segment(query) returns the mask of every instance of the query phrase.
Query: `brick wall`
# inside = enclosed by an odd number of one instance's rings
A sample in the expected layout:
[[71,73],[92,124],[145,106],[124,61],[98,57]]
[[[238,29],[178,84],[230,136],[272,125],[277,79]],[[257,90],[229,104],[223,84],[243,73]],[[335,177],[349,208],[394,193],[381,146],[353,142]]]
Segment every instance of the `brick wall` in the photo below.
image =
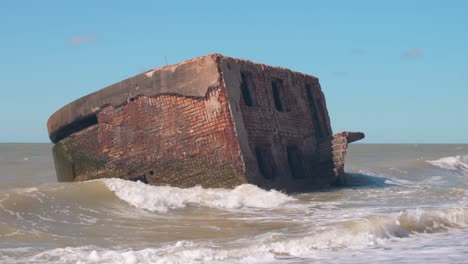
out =
[[[243,60],[229,60],[230,65],[225,67],[224,75],[230,74],[235,75],[244,74],[252,79],[251,90],[255,95],[251,97],[256,99],[253,107],[246,105],[242,93],[239,93],[239,100],[233,99],[234,104],[238,103],[240,110],[240,117],[236,122],[242,122],[241,128],[245,131],[250,151],[244,152],[244,157],[250,181],[263,187],[268,188],[295,190],[310,189],[316,186],[329,184],[331,179],[326,175],[320,173],[317,167],[319,137],[314,126],[311,108],[307,98],[306,83],[310,87],[316,107],[318,119],[316,124],[322,128],[326,137],[332,134],[324,97],[317,78],[285,69],[258,64]],[[273,180],[270,174],[264,177],[258,169],[258,157],[256,153],[257,146],[261,146],[262,152],[265,146],[270,147],[275,165]],[[299,148],[304,175],[302,179],[293,178],[288,158],[287,146],[295,146]],[[283,88],[280,94],[284,110],[280,111],[276,109],[272,86],[273,80],[281,80]],[[232,81],[232,76],[228,89],[241,89],[243,79],[238,77],[239,82]]]
[[[273,188],[291,191],[306,191],[328,185],[343,171],[344,152],[338,138],[333,137],[324,97],[317,78],[282,68],[264,65],[214,54],[152,71],[133,77],[78,100],[58,111],[49,121],[49,131],[67,132],[54,148],[54,157],[59,178],[76,181],[107,177],[144,180],[157,185],[171,185],[181,187],[190,187],[196,185],[231,188],[242,183],[252,183],[264,188]],[[253,93],[249,107],[243,98],[242,73],[248,74]],[[76,115],[72,109],[81,109],[84,114]],[[80,124],[81,120],[87,120],[86,124]],[[66,125],[57,130],[60,124]],[[178,92],[168,93],[171,89]],[[60,137],[51,135],[55,140]]]
[[184,187],[199,185],[213,187],[232,187],[244,182],[238,146],[228,108],[225,88],[211,88],[204,98],[169,95],[161,95],[154,97],[139,96],[120,107],[106,106],[97,115],[99,124],[71,135],[57,145],[69,150],[67,154],[74,165],[75,180],[84,180],[94,178],[109,177],[134,178],[144,175],[151,184],[168,184]]

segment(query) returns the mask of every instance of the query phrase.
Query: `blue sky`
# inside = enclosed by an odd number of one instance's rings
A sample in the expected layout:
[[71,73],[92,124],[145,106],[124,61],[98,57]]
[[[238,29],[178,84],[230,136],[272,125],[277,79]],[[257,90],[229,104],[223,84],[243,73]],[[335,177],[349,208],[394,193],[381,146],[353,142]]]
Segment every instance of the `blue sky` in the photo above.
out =
[[194,57],[218,52],[228,56],[244,58],[259,62],[286,67],[319,77],[326,98],[334,132],[345,130],[365,131],[367,143],[468,143],[468,36],[468,1],[218,1],[18,1],[3,0],[0,9],[0,85],[2,101],[0,105],[0,142],[48,142],[46,121],[52,113],[67,103],[96,90],[154,67],[175,63]]

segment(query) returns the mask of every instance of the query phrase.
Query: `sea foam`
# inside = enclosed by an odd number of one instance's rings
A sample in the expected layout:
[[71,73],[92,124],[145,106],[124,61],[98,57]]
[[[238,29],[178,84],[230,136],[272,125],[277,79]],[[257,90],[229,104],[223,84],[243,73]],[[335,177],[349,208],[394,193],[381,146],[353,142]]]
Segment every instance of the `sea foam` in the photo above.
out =
[[133,206],[139,208],[154,212],[166,212],[170,210],[183,208],[190,204],[223,209],[258,208],[272,209],[296,199],[283,193],[274,190],[268,191],[259,188],[253,185],[243,184],[231,190],[225,189],[205,189],[199,186],[183,189],[175,187],[163,186],[154,186],[145,184],[141,182],[135,182],[118,179],[106,179],[102,180],[110,191],[115,193],[121,199]]
[[429,160],[425,162],[427,162],[432,165],[441,168],[457,172],[464,174],[468,174],[468,155],[462,156],[459,155],[451,157],[446,157],[436,160]]
[[[252,243],[241,243],[234,247],[224,247],[216,246],[208,241],[183,241],[171,242],[165,245],[153,248],[132,249],[118,248],[102,248],[93,246],[73,247],[51,249],[24,259],[35,263],[274,263],[283,263],[284,258],[307,260],[315,260],[321,256],[327,256],[332,252],[338,252],[344,250],[362,249],[380,245],[392,240],[430,233],[436,233],[445,232],[452,228],[463,229],[467,224],[466,208],[448,208],[435,210],[427,209],[414,209],[388,215],[378,215],[345,221],[328,226],[315,232],[293,236],[286,234],[278,236],[278,234],[267,236],[251,237]],[[16,259],[13,263],[23,263]]]

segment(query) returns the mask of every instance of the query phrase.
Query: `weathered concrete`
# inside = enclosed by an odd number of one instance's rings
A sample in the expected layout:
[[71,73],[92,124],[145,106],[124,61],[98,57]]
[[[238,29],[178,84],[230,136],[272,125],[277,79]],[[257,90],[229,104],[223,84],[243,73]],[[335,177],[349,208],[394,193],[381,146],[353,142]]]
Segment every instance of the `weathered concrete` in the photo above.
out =
[[273,188],[289,191],[305,191],[329,185],[341,177],[344,171],[344,158],[348,143],[363,138],[365,134],[345,132],[332,135],[325,99],[316,77],[280,68],[213,54],[170,66],[155,69],[125,80],[77,100],[57,111],[48,121],[49,136],[55,145],[53,150],[57,173],[59,180],[76,181],[107,177],[118,177],[132,180],[139,180],[158,185],[164,184],[185,187],[197,185],[230,188],[243,183],[252,183],[268,189]]
[[51,141],[55,143],[61,139],[59,132],[62,129],[76,121],[84,119],[89,116],[97,113],[104,107],[109,105],[116,107],[121,106],[138,96],[143,95],[152,97],[163,94],[171,94],[189,97],[204,97],[208,89],[217,87],[219,83],[218,67],[216,61],[217,55],[211,55],[186,61],[176,65],[168,66],[151,70],[110,86],[81,98],[67,105],[60,109],[49,118],[47,125]]

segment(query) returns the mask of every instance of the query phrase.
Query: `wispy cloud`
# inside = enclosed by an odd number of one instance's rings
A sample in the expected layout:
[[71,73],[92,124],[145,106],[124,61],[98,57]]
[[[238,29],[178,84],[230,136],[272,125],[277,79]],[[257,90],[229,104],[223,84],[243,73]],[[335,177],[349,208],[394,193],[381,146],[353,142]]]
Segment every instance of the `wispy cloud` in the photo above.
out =
[[74,36],[70,37],[68,43],[73,46],[75,46],[92,43],[96,42],[96,36],[93,34],[89,34],[91,35]]
[[415,49],[413,49],[406,51],[399,56],[403,59],[412,59],[421,58],[423,55],[423,53],[421,49],[417,48]]

